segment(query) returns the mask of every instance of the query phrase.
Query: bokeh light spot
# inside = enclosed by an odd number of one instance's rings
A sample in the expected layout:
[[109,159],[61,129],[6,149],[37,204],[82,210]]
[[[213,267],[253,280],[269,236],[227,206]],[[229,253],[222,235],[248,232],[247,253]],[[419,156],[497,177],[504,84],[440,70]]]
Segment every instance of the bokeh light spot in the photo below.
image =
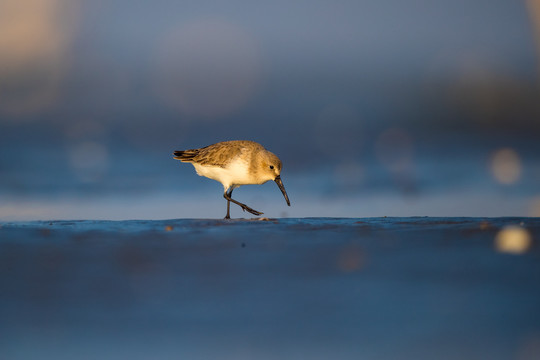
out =
[[495,247],[497,251],[506,253],[517,254],[521,254],[525,252],[529,249],[532,244],[531,234],[525,229],[521,227],[517,226],[507,226],[500,230],[497,234],[495,238]]
[[157,52],[157,70],[155,80],[156,93],[167,105],[187,115],[209,118],[217,118],[232,113],[242,107],[255,92],[261,76],[261,64],[257,43],[243,28],[223,20],[200,20],[185,24],[175,29],[165,36]]
[[75,145],[70,149],[69,154],[70,164],[73,170],[79,179],[84,182],[94,182],[100,180],[107,170],[109,157],[107,149],[104,145],[96,142],[87,141],[89,142],[82,142]]
[[344,272],[351,272],[359,270],[365,266],[365,256],[362,250],[357,246],[347,246],[341,250],[338,256],[337,264],[339,269]]
[[479,226],[480,230],[485,231],[485,230],[489,230],[492,226],[488,221],[482,221]]
[[535,360],[540,359],[540,333],[536,332],[525,337],[520,345],[516,358],[518,360]]
[[65,73],[68,56],[68,46],[73,35],[73,30],[76,0],[1,0],[0,5],[0,111],[12,115],[24,115],[38,112],[54,104],[59,94],[59,87]]
[[491,167],[492,173],[494,177],[499,183],[504,184],[512,184],[518,181],[520,177],[521,173],[521,161],[519,156],[517,152],[510,148],[504,148],[498,150],[493,154],[491,163]]

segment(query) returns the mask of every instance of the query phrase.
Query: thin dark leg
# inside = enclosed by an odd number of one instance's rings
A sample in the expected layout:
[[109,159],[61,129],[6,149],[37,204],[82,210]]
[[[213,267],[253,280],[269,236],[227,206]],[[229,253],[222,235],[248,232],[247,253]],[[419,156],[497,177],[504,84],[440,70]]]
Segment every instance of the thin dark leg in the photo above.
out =
[[247,211],[252,214],[258,216],[264,213],[255,210],[242,203],[239,202],[231,198],[232,192],[232,187],[231,189],[223,194],[224,198],[228,201],[227,210],[227,214],[225,218],[225,219],[229,219],[230,218],[229,209],[230,203],[231,201],[241,207],[243,211]]
[[229,190],[224,193],[224,196],[227,200],[227,212],[225,218],[226,219],[230,219],[230,200],[229,201],[225,195],[227,195],[230,199],[231,194],[232,194],[233,188],[230,188]]

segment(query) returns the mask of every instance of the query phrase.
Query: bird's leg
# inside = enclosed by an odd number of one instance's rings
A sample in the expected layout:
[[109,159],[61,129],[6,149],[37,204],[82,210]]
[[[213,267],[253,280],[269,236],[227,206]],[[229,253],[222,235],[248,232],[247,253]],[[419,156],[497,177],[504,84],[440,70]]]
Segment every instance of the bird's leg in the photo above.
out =
[[231,188],[223,194],[224,198],[228,201],[227,206],[227,214],[225,218],[225,219],[229,219],[230,218],[229,209],[230,203],[231,201],[241,207],[243,211],[247,211],[252,214],[258,216],[264,213],[255,210],[242,203],[239,202],[231,198],[233,188]]
[[226,215],[224,219],[230,219],[230,200],[228,199],[227,198],[228,195],[229,199],[232,193],[233,189],[232,186],[229,190],[224,193],[224,196],[227,200],[227,211]]

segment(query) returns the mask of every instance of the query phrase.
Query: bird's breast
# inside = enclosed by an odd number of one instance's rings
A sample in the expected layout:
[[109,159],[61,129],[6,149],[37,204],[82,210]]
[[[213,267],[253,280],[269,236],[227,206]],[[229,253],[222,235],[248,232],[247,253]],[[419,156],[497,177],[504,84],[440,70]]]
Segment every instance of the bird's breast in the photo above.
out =
[[202,176],[221,182],[224,186],[237,185],[257,184],[263,182],[259,182],[255,174],[250,173],[248,163],[239,159],[240,160],[234,160],[223,167],[218,166],[202,165],[193,162],[193,164],[198,175]]

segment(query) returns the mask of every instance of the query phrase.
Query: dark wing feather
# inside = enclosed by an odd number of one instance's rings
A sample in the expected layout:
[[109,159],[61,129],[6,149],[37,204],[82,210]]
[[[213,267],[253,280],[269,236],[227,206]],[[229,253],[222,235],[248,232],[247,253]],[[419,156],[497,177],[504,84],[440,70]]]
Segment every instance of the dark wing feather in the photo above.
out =
[[179,160],[183,162],[193,162],[199,153],[199,149],[189,149],[191,150],[179,151],[173,151],[174,159]]

